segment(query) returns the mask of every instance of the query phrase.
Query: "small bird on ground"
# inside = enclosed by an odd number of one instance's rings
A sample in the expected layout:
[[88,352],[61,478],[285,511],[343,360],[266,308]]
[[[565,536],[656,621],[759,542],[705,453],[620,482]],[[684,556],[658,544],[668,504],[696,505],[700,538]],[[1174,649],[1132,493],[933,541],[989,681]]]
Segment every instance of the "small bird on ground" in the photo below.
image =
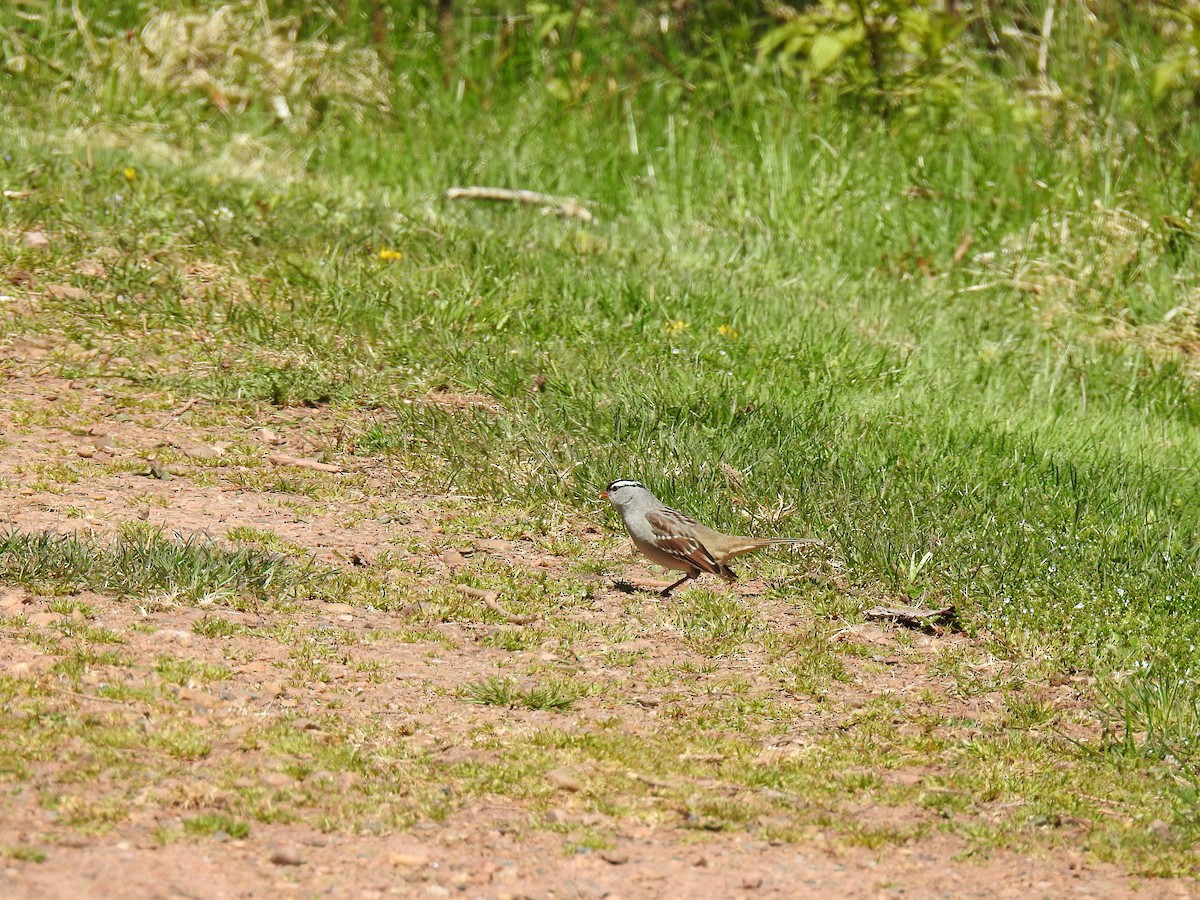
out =
[[652,562],[668,569],[685,572],[684,576],[660,592],[662,597],[668,597],[676,587],[704,573],[711,573],[729,582],[736,581],[736,575],[726,563],[730,559],[766,546],[779,544],[806,545],[823,543],[819,539],[759,538],[723,534],[705,526],[687,514],[667,506],[639,481],[622,479],[611,482],[599,496],[615,505],[634,544]]

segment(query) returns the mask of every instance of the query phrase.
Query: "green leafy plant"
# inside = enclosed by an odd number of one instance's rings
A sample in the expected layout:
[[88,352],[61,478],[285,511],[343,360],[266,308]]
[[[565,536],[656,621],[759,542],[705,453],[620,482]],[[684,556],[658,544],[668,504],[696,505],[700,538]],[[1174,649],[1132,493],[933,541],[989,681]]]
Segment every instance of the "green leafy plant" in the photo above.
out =
[[769,61],[808,82],[833,82],[849,90],[873,89],[882,94],[908,86],[921,86],[959,59],[957,44],[965,29],[967,17],[934,0],[853,0],[849,2],[823,0],[798,12],[792,10],[781,24],[769,30],[758,42],[759,63]]

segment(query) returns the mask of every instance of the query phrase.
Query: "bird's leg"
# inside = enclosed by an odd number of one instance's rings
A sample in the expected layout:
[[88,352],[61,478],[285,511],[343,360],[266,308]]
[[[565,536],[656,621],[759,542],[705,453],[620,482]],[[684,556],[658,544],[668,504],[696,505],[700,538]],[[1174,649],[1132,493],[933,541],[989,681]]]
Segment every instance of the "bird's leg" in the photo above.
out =
[[660,591],[660,596],[666,598],[670,596],[673,590],[685,582],[695,578],[698,576],[699,572],[691,572],[686,574],[674,583]]

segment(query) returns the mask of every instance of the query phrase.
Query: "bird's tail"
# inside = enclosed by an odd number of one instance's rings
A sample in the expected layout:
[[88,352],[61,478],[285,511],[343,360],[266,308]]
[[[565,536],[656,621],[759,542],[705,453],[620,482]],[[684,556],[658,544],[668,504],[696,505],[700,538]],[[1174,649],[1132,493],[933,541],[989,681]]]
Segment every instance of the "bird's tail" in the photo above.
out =
[[726,552],[722,557],[722,561],[730,559],[756,550],[768,546],[789,544],[794,546],[813,545],[820,545],[824,543],[819,539],[813,538],[757,538],[745,536],[737,538],[742,543],[733,545],[733,549]]

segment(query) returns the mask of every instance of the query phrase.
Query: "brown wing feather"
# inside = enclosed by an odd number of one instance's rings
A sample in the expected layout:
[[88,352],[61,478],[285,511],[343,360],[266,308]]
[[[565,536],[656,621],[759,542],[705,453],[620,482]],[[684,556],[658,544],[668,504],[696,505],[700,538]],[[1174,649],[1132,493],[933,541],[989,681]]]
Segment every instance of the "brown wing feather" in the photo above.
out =
[[[677,528],[671,527],[670,519],[659,513],[649,513],[646,520],[655,533],[656,542],[658,547],[681,560],[689,563],[702,572],[713,574],[733,581],[736,577],[730,568],[717,561],[705,546],[694,538],[680,535]],[[668,510],[671,516],[690,524],[699,524],[687,515],[674,510]]]

